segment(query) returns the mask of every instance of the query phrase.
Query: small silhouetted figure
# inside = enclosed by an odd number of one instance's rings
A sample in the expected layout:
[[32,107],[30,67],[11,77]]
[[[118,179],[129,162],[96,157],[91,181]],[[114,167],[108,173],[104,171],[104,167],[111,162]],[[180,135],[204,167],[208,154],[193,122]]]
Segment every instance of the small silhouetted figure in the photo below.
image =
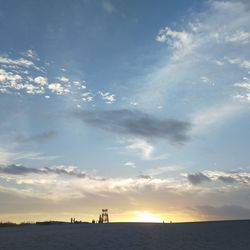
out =
[[100,213],[98,222],[99,224],[103,223],[102,215]]
[[93,224],[95,224],[95,220],[93,218],[92,223]]

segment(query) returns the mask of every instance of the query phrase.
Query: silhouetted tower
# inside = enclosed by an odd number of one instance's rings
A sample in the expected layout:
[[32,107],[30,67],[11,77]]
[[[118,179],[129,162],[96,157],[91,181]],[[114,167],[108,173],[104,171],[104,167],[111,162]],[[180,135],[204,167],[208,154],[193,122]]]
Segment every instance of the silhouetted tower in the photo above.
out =
[[102,219],[102,223],[109,223],[108,209],[102,209],[102,214],[101,215]]

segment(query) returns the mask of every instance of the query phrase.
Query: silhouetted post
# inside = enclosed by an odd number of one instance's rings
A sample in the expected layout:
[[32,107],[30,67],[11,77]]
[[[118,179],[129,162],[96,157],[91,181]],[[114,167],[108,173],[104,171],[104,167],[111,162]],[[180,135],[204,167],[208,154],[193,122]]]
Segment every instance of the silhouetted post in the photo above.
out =
[[102,216],[100,213],[98,222],[99,224],[103,223]]

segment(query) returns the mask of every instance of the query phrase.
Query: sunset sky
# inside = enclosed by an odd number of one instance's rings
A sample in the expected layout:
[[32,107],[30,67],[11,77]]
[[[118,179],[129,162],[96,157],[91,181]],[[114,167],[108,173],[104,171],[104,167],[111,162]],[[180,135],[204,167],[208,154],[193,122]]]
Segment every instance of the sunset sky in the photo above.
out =
[[71,216],[79,220],[97,219],[102,208],[109,208],[110,221],[181,221],[243,219],[250,218],[250,32],[250,1],[150,0],[22,0],[0,0],[0,221],[70,220]]

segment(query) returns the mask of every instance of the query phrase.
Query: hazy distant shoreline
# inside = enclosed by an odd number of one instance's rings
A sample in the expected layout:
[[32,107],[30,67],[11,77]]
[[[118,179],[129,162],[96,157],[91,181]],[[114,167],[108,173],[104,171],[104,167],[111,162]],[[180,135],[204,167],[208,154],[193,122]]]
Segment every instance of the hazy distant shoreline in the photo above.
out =
[[68,250],[73,249],[180,249],[185,250],[206,249],[210,250],[214,249],[223,250],[250,249],[250,240],[249,236],[250,230],[250,220],[241,220],[237,221],[194,222],[184,223],[114,223],[94,225],[90,223],[88,224],[75,224],[66,223],[63,225],[38,226],[38,225],[7,227],[0,228],[0,249],[7,250],[52,249]]
[[[71,225],[78,224],[93,224],[92,222],[84,221],[80,221],[76,223],[72,223],[65,221],[56,221],[50,220],[52,221],[47,221],[27,222],[22,222],[18,223],[12,222],[0,222],[0,228],[3,227],[21,226],[36,225],[66,225],[73,224]],[[152,222],[111,222],[108,224],[180,224],[207,223],[217,223],[241,221],[250,221],[250,219],[243,219],[239,220],[224,220],[204,221],[199,221],[179,222],[164,222],[160,223]],[[93,223],[96,224],[98,224],[99,223]]]

